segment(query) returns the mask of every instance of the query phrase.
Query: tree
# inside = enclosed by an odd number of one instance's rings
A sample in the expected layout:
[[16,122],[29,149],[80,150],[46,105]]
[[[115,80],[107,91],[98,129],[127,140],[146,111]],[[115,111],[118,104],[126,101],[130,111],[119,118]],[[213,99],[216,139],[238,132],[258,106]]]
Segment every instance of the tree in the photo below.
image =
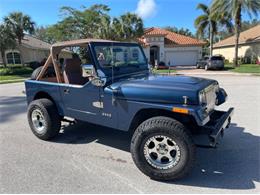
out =
[[70,35],[71,33],[72,32],[64,30],[67,29],[62,26],[64,25],[60,23],[56,23],[58,24],[43,27],[45,26],[38,27],[35,29],[35,33],[34,36],[41,40],[42,40],[48,43],[52,44],[58,41],[60,41],[69,40],[71,36]]
[[195,37],[192,32],[188,29],[186,28],[182,28],[178,29],[177,27],[167,26],[165,27],[164,28],[164,29],[169,31],[174,32],[178,34],[179,34],[191,37]]
[[253,13],[256,17],[257,16],[260,10],[260,1],[258,0],[213,0],[211,7],[212,14],[213,13],[224,13],[222,12],[230,13],[234,21],[235,27],[235,49],[234,62],[234,66],[238,66],[238,50],[239,38],[241,30],[242,14],[243,13],[247,12],[251,17]]
[[27,33],[31,34],[34,32],[34,28],[35,24],[28,15],[25,15],[21,12],[12,12],[14,13],[10,13],[8,16],[4,17],[4,21],[6,24],[13,32],[15,34],[19,44],[20,45],[23,38],[26,32]]
[[143,20],[136,15],[131,13],[127,13],[115,18],[110,17],[109,13],[110,9],[108,6],[101,4],[96,4],[88,8],[84,7],[80,10],[69,7],[62,7],[61,12],[63,15],[63,19],[59,22],[57,24],[36,30],[36,37],[42,37],[42,39],[50,43],[57,41],[61,41],[74,39],[87,38],[96,38],[116,40],[131,40],[142,35],[143,33]]
[[3,60],[4,65],[6,68],[5,51],[8,49],[14,49],[16,45],[15,36],[12,32],[10,28],[9,28],[5,25],[4,24],[0,24],[0,48],[1,56]]
[[98,38],[100,35],[100,29],[103,29],[102,23],[105,19],[109,19],[108,11],[111,9],[107,6],[102,4],[96,4],[88,8],[84,7],[82,11],[69,7],[62,7],[61,10],[65,17],[60,23],[61,30],[71,32],[70,36],[72,37],[85,38]]
[[[34,32],[34,28],[35,24],[28,15],[25,15],[21,12],[12,12],[14,13],[10,13],[8,16],[4,17],[4,21],[5,23],[8,27],[15,35],[19,45],[21,45],[23,39],[26,32],[27,33],[31,34]],[[23,64],[23,59],[21,54],[21,59]]]
[[198,35],[203,36],[207,33],[209,37],[210,47],[210,55],[212,55],[213,47],[213,43],[214,35],[217,31],[217,23],[215,20],[215,19],[210,12],[210,10],[208,6],[204,4],[198,4],[197,7],[197,9],[201,9],[203,12],[203,14],[197,17],[195,20],[194,24],[197,29]]
[[194,23],[196,28],[197,28],[197,35],[204,37],[206,33],[207,35],[208,33],[210,48],[210,55],[212,55],[213,48],[213,44],[216,40],[215,41],[214,36],[218,33],[218,29],[223,27],[230,32],[232,31],[233,25],[231,21],[231,17],[229,13],[228,12],[224,12],[212,13],[211,9],[206,5],[204,4],[198,4],[197,9],[200,9],[205,13],[197,17]]
[[[249,29],[255,26],[260,24],[260,20],[254,19],[253,20],[249,21],[251,20],[247,21],[242,21],[241,24],[241,32]],[[222,40],[226,38],[234,35],[234,31],[233,30],[229,32],[230,31],[226,31],[226,29],[224,29],[218,32],[218,40]]]
[[118,36],[117,39],[120,40],[132,40],[143,35],[143,23],[142,19],[135,14],[129,13],[129,12],[127,13],[122,15],[117,19],[114,20],[114,26],[115,30],[113,30],[118,32]]

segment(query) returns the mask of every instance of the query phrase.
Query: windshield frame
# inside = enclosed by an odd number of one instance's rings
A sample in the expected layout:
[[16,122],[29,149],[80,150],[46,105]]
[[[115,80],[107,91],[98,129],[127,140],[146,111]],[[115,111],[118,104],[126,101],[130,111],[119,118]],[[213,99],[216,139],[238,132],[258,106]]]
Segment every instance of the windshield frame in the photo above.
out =
[[[112,66],[106,67],[100,65],[98,60],[97,60],[95,47],[98,46],[116,46],[139,47],[139,48],[141,52],[144,57],[145,63],[140,64],[140,67],[129,66],[127,67],[117,69],[115,66],[113,69],[113,71],[115,75],[128,73],[138,72],[146,70],[149,70],[147,58],[144,52],[142,47],[137,43],[119,42],[91,42],[90,46],[92,55],[93,55],[93,59],[96,65],[96,68],[101,70],[104,72],[106,76],[111,76],[112,74]],[[125,72],[124,70],[125,68]]]

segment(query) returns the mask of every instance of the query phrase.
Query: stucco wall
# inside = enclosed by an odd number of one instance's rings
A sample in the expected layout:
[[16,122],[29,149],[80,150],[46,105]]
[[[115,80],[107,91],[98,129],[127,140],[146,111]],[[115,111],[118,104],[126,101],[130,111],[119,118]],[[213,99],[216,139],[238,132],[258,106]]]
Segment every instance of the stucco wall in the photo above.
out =
[[0,64],[3,64],[3,60],[1,54],[0,57]]
[[[238,56],[241,57],[249,56],[253,53],[258,56],[259,61],[260,59],[260,42],[248,45],[243,45],[239,46],[238,52]],[[213,55],[223,55],[225,58],[231,62],[233,61],[234,57],[235,50],[234,46],[230,46],[230,47],[217,48],[213,49]]]
[[49,54],[49,50],[46,50],[32,49],[24,47],[23,46],[21,50],[20,48],[21,54],[23,58],[24,63],[27,63],[33,61],[40,61],[45,58],[47,58]]
[[[5,56],[6,58],[6,54],[10,52],[17,52],[21,54],[22,56],[22,60],[26,63],[34,61],[39,61],[39,62],[45,58],[47,58],[49,54],[49,50],[42,50],[29,48],[22,46],[16,49],[10,50],[6,50],[5,52]],[[3,60],[1,56],[0,57],[0,64],[4,63],[3,62]]]

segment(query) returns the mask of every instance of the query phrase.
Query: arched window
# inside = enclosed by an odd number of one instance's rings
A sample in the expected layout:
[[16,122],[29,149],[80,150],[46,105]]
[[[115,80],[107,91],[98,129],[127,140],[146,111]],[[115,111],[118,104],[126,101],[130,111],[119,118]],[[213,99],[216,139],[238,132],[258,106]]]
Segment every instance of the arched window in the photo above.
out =
[[21,58],[19,53],[17,52],[10,52],[6,54],[7,62],[9,64],[21,64]]

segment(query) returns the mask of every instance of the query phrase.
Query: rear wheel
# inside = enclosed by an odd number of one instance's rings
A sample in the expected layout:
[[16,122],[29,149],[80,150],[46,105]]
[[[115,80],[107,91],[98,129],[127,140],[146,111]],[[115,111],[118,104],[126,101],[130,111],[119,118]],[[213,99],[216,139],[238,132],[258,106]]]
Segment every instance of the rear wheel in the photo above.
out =
[[200,69],[200,65],[198,63],[196,66],[197,69]]
[[32,131],[37,137],[43,140],[48,140],[54,137],[59,133],[61,126],[61,118],[58,113],[56,107],[53,102],[48,99],[39,99],[31,102],[28,108],[28,113],[27,115],[29,124]]
[[183,125],[179,122],[171,118],[165,117],[154,117],[145,121],[138,127],[133,136],[131,143],[131,153],[134,161],[136,165],[142,172],[148,176],[153,179],[160,180],[172,180],[181,178],[187,174],[191,169],[194,163],[195,157],[195,146],[189,134]]

